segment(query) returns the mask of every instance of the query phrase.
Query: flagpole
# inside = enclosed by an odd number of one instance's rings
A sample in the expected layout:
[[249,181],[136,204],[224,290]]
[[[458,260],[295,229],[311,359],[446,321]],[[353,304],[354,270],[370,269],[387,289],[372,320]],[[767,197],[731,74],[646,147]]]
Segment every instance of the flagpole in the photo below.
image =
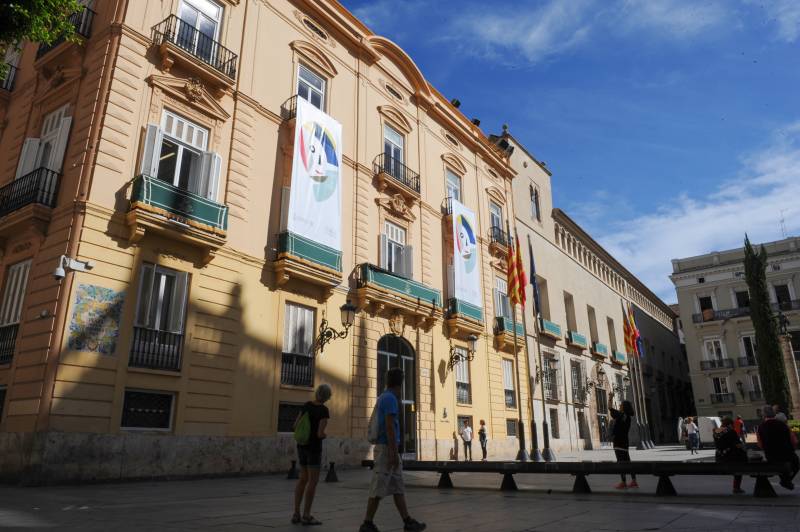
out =
[[625,348],[628,358],[628,366],[633,392],[633,397],[634,407],[637,413],[636,418],[636,424],[639,437],[639,441],[637,444],[637,450],[644,450],[648,448],[645,441],[642,418],[643,414],[642,404],[640,398],[640,387],[636,372],[636,351],[635,340],[632,339],[633,333],[633,326],[630,321],[629,310],[629,302],[623,298],[620,302],[623,312],[623,321],[625,332]]
[[[540,314],[537,300],[533,303],[537,306],[534,329],[536,334],[537,358],[538,366],[537,375],[539,378],[539,386],[541,391],[542,421],[543,447],[542,449],[543,459],[548,462],[555,461],[556,457],[549,445],[549,426],[547,420],[546,404],[544,386],[544,371],[545,371],[539,338],[539,320]],[[531,278],[534,279],[535,273],[535,269],[530,235],[527,235],[529,251],[529,255],[531,262]],[[534,418],[532,412],[532,419]]]
[[[532,444],[531,455],[531,459],[535,462],[543,462],[544,460],[538,446],[538,438],[537,429],[534,412],[534,404],[533,400],[535,391],[535,388],[530,381],[531,373],[530,369],[531,359],[527,339],[527,334],[528,330],[525,307],[523,305],[522,312],[523,329],[525,332],[525,352],[529,378],[528,380],[529,392],[529,406]],[[534,339],[538,350],[539,345],[538,340],[538,335],[537,320],[534,318]],[[517,230],[515,227],[515,242],[518,242],[518,237]],[[535,314],[536,306],[535,297],[534,295],[533,309]],[[526,290],[521,285],[520,290]],[[531,275],[535,275],[532,269]],[[535,382],[535,373],[534,371],[534,384]],[[528,238],[530,242],[529,234]]]
[[[521,399],[521,388],[520,369],[518,353],[518,342],[516,322],[516,302],[512,299],[510,301],[512,309],[513,344],[513,349],[517,387],[518,421],[518,433],[519,449],[516,458],[519,461],[529,461],[529,456],[526,449],[524,427],[523,407]],[[514,253],[514,249],[511,242],[511,236],[509,222],[506,218],[507,233],[509,240],[508,250],[509,254],[509,261],[506,266],[510,268],[511,261],[516,261]],[[515,267],[514,276],[519,277]]]
[[650,440],[648,418],[646,407],[646,398],[643,379],[641,361],[641,354],[639,351],[638,343],[635,337],[638,333],[633,316],[633,309],[632,302],[627,301],[626,316],[634,336],[632,343],[633,357],[633,375],[637,384],[639,400],[638,410],[642,433],[641,438],[642,445],[644,449],[649,449],[654,447]]
[[630,310],[631,322],[636,333],[637,339],[635,348],[637,353],[636,364],[638,377],[640,384],[642,408],[646,437],[645,443],[646,447],[651,449],[655,447],[652,438],[650,427],[649,415],[647,411],[646,394],[647,391],[645,387],[642,364],[642,356],[646,354],[641,352],[645,349],[639,349],[640,344],[639,343],[640,337],[633,313],[633,304],[631,301],[630,306]]

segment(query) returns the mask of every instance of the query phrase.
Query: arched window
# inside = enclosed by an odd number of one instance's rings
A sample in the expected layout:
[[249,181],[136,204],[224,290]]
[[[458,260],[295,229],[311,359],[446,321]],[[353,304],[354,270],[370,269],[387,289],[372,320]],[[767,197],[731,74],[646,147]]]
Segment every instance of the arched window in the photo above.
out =
[[531,208],[531,213],[533,218],[540,222],[541,222],[540,202],[538,189],[534,188],[531,184],[530,188]]

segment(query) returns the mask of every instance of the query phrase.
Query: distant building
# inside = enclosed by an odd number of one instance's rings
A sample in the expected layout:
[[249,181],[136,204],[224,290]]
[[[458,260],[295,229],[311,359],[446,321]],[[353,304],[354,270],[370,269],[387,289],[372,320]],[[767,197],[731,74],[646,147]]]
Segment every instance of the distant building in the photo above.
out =
[[[757,352],[749,307],[749,293],[744,274],[744,249],[738,248],[699,256],[672,260],[673,272],[671,279],[676,288],[698,415],[720,416],[725,415],[740,415],[747,420],[759,419],[764,401],[757,363]],[[800,288],[800,238],[793,237],[764,244],[769,258],[766,275],[773,308],[776,312],[780,310],[789,320],[795,358],[800,357],[800,300],[797,295]]]

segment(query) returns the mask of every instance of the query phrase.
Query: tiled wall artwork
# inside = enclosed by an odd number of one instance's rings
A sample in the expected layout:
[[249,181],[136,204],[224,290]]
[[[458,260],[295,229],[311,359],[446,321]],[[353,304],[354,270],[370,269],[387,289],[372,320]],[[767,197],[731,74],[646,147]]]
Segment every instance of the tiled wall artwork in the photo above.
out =
[[113,355],[119,334],[120,318],[124,297],[124,291],[118,291],[98,286],[80,284],[76,293],[71,322],[69,328],[70,332],[68,344],[68,350],[95,352],[106,355]]

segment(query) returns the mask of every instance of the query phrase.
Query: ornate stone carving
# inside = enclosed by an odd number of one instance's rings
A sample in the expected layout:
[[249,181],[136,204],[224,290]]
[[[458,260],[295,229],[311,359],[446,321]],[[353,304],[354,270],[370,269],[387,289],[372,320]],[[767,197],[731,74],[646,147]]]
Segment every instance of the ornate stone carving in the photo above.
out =
[[415,221],[416,217],[411,211],[411,210],[403,195],[397,193],[387,198],[376,198],[376,203],[391,213],[411,222]]
[[197,102],[203,99],[203,90],[204,88],[202,82],[197,78],[190,78],[185,81],[184,89],[188,99],[193,102]]
[[399,311],[395,311],[388,319],[388,324],[391,332],[396,335],[401,336],[404,330],[405,326],[405,322],[402,315]]

